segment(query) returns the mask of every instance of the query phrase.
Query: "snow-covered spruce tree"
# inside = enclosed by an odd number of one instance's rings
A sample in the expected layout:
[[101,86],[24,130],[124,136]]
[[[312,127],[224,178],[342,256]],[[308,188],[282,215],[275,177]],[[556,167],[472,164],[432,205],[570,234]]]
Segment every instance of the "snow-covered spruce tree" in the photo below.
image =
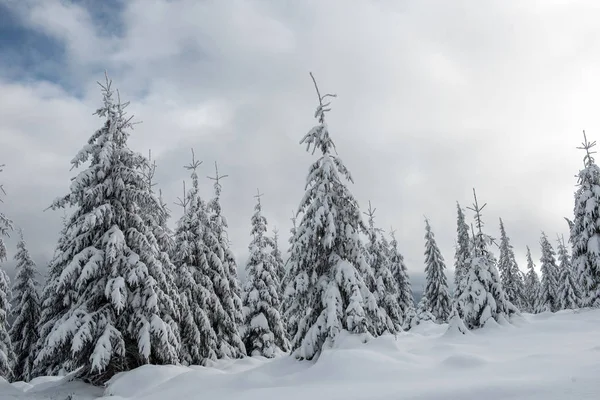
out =
[[15,258],[16,262],[16,271],[15,284],[13,290],[16,315],[9,332],[16,358],[13,369],[13,377],[15,381],[29,381],[32,377],[33,364],[37,342],[39,338],[37,326],[40,316],[40,304],[37,289],[39,285],[37,278],[39,274],[35,264],[30,255],[21,230]]
[[280,301],[283,299],[283,295],[284,287],[283,283],[285,275],[285,264],[283,260],[281,251],[279,248],[279,232],[277,228],[273,228],[273,237],[269,238],[271,247],[272,247],[271,254],[273,256],[275,264],[275,269],[277,272],[277,284]]
[[389,251],[390,269],[398,288],[398,302],[402,319],[402,324],[404,327],[410,310],[414,310],[415,307],[411,284],[406,266],[403,257],[398,248],[398,244],[393,229],[390,233],[391,241],[389,245]]
[[[471,250],[470,246],[469,227],[465,220],[465,216],[463,210],[457,201],[457,239],[455,248],[454,269],[455,267],[454,276],[454,299],[458,298],[462,292],[462,279],[466,274],[468,267]],[[460,315],[460,310],[458,310],[458,311]]]
[[488,248],[492,239],[482,231],[483,224],[481,212],[486,204],[480,207],[474,189],[474,205],[470,209],[474,211],[477,230],[473,236],[473,247],[468,272],[465,276],[464,290],[458,301],[462,309],[464,324],[470,329],[482,328],[491,318],[499,322],[518,312],[515,306],[507,299],[501,284],[494,258]]
[[200,196],[197,169],[201,162],[196,161],[192,152],[192,163],[185,168],[191,171],[192,187],[180,200],[180,204],[184,209],[184,213],[178,222],[175,234],[176,252],[175,263],[178,273],[178,284],[182,306],[180,327],[181,335],[181,361],[188,365],[203,365],[209,360],[215,360],[219,358],[238,358],[246,353],[241,338],[232,299],[234,295],[231,289],[227,271],[222,261],[222,248],[207,211],[207,206]]
[[445,266],[444,260],[438,247],[428,219],[426,217],[425,222],[426,227],[425,242],[425,267],[426,283],[424,295],[428,301],[428,309],[435,318],[436,323],[446,323],[451,309],[451,301],[449,293],[447,279],[444,271],[446,267]]
[[36,345],[35,357],[32,376],[38,376],[49,375],[53,373],[52,369],[54,360],[50,358],[40,359],[38,356],[43,349],[45,345],[46,338],[50,335],[54,327],[73,305],[76,297],[76,292],[73,287],[67,292],[59,292],[57,288],[64,264],[66,255],[65,252],[69,251],[67,231],[69,224],[69,219],[66,212],[62,219],[62,228],[60,232],[57,246],[52,259],[49,264],[45,285],[43,287],[42,294],[40,298],[41,302],[40,318],[37,327],[39,338]]
[[528,271],[525,280],[524,291],[525,302],[526,306],[523,311],[530,313],[537,313],[540,308],[541,298],[541,286],[539,278],[535,270],[535,267],[529,246],[527,246],[527,261]]
[[297,271],[293,271],[291,267],[294,266],[298,266],[297,259],[292,251],[293,249],[294,238],[297,230],[296,223],[296,213],[292,210],[292,226],[290,229],[290,236],[288,240],[289,246],[287,251],[288,255],[285,265],[286,269],[282,284],[282,291],[283,295],[281,300],[282,304],[281,308],[288,339],[291,340],[292,336],[297,329],[298,318],[301,317],[300,313],[293,309],[298,306],[298,305],[294,296],[287,296],[286,291],[288,287],[296,277]]
[[[0,266],[0,377],[10,380],[12,377],[12,366],[15,358],[10,337],[8,331],[8,323],[7,318],[11,310],[11,291],[9,278],[5,271]],[[0,211],[0,263],[7,260],[7,251],[4,239],[13,228],[13,223],[4,213]],[[3,186],[0,184],[0,196],[4,193]],[[0,165],[0,172],[2,172],[4,165]],[[0,197],[0,205],[3,199]]]
[[147,363],[172,364],[178,361],[178,343],[169,323],[176,310],[165,311],[169,288],[161,287],[162,264],[159,259],[158,244],[153,234],[153,229],[140,214],[152,212],[158,215],[162,212],[160,205],[148,191],[143,172],[147,159],[126,147],[132,118],[125,118],[125,104],[115,100],[109,77],[102,86],[103,106],[95,113],[106,120],[103,127],[96,131],[72,161],[74,169],[89,161],[89,165],[72,180],[69,194],[54,201],[51,207],[55,209],[70,206],[76,208],[69,219],[63,239],[59,240],[61,251],[53,267],[57,281],[48,284],[56,293],[54,298],[71,303],[62,315],[54,315],[55,322],[43,340],[44,344],[36,359],[36,364],[46,365],[46,373],[55,374],[60,370],[71,371],[79,369],[78,375],[88,382],[102,383],[118,372],[128,370]]
[[267,220],[262,214],[261,196],[260,192],[256,195],[257,201],[254,214],[251,219],[252,228],[251,233],[253,238],[249,246],[249,259],[246,266],[247,278],[244,286],[243,301],[245,323],[243,332],[243,339],[248,355],[260,355],[270,359],[282,351],[288,351],[288,343],[284,326],[280,313],[280,304],[278,282],[279,281],[276,261],[269,248],[271,243],[265,235],[267,231]]
[[[151,209],[140,213],[146,221],[147,225],[151,227],[158,246],[158,260],[162,268],[151,271],[161,288],[164,288],[164,292],[160,293],[161,297],[159,301],[161,312],[169,326],[178,343],[180,342],[179,322],[180,318],[180,311],[182,307],[176,282],[176,271],[172,259],[175,248],[174,236],[172,231],[168,226],[168,221],[171,215],[169,210],[162,196],[162,191],[159,190],[157,201],[160,208],[160,212],[155,212]],[[153,180],[156,170],[156,163],[152,158],[152,154],[149,150],[148,161],[144,169],[148,192],[151,196],[155,197],[154,187],[157,185]],[[157,202],[152,202],[150,206],[154,207]]]
[[554,312],[558,310],[558,301],[557,297],[558,285],[558,267],[556,263],[555,254],[554,250],[545,233],[543,231],[540,242],[542,256],[540,260],[541,264],[540,268],[542,273],[541,284],[541,298],[539,312],[550,311]]
[[299,213],[303,214],[292,241],[290,262],[290,282],[286,289],[285,296],[292,299],[289,307],[286,311],[286,318],[292,321],[291,325],[292,349],[296,357],[302,359],[312,359],[319,356],[323,347],[332,345],[341,331],[345,330],[355,334],[376,334],[376,329],[383,321],[379,320],[377,302],[364,280],[373,278],[373,273],[365,259],[360,234],[367,231],[358,204],[342,180],[344,178],[352,182],[350,173],[338,156],[332,154],[334,148],[325,119],[329,104],[323,102],[329,95],[321,96],[315,83],[317,89],[319,104],[315,115],[319,122],[299,143],[307,145],[307,149],[320,150],[322,155],[309,169],[306,186],[306,192],[299,206]]
[[524,294],[524,285],[521,273],[517,264],[513,248],[507,235],[502,219],[500,219],[500,231],[501,235],[500,244],[500,256],[498,262],[498,267],[500,274],[502,285],[509,301],[520,310],[525,309]]
[[420,324],[421,322],[428,321],[436,322],[436,317],[432,314],[430,310],[431,308],[429,300],[425,293],[425,289],[421,298],[417,306],[416,313],[411,324],[413,327]]
[[600,169],[596,164],[592,156],[595,152],[590,150],[596,145],[596,141],[588,142],[584,131],[584,141],[581,148],[587,152],[584,158],[584,168],[579,172],[578,181],[579,187],[575,194],[574,219],[572,223],[570,239],[572,246],[572,263],[577,275],[577,279],[581,292],[581,307],[600,307]]
[[557,248],[559,265],[558,267],[559,271],[558,275],[557,302],[558,309],[564,310],[567,309],[577,309],[581,301],[577,284],[574,279],[569,255],[563,239],[559,238]]
[[[215,177],[207,177],[214,182],[214,196],[209,202],[207,207],[211,229],[217,240],[213,249],[221,262],[224,276],[225,276],[229,287],[217,292],[217,294],[223,303],[226,313],[230,314],[238,327],[243,325],[242,303],[241,296],[241,287],[238,275],[238,267],[233,252],[230,247],[230,241],[227,233],[228,223],[222,212],[221,201],[221,194],[222,190],[221,179],[227,178],[229,175],[220,175],[216,161],[215,164]],[[237,340],[232,336],[229,341],[234,347],[238,347]]]
[[374,273],[374,286],[371,290],[375,295],[378,305],[381,310],[381,319],[385,324],[377,327],[377,334],[380,335],[386,332],[394,334],[401,330],[402,316],[401,310],[398,301],[399,297],[397,281],[391,271],[391,264],[389,251],[387,241],[380,235],[380,230],[375,227],[374,221],[375,209],[373,209],[369,200],[369,208],[367,213],[365,213],[368,217],[368,242],[366,246],[366,253],[367,261],[371,267]]

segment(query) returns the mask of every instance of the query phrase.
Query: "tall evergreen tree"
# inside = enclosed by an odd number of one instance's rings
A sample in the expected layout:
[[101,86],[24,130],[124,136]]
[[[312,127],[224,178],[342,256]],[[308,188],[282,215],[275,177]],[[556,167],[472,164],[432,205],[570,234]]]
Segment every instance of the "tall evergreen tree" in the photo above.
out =
[[525,307],[524,300],[524,284],[521,273],[517,264],[513,248],[506,233],[502,219],[500,219],[500,230],[501,234],[500,249],[500,255],[498,263],[498,267],[503,287],[509,301],[522,311]]
[[286,270],[282,284],[282,290],[283,296],[281,300],[282,302],[282,313],[286,327],[287,337],[291,340],[297,329],[298,320],[301,316],[299,310],[293,309],[298,306],[298,304],[294,295],[294,289],[293,285],[290,285],[296,277],[291,269],[291,266],[296,264],[298,260],[295,253],[292,252],[295,235],[297,230],[296,223],[296,213],[292,210],[292,226],[290,229],[290,236],[288,240],[289,245],[288,250],[288,257],[285,264]]
[[283,260],[281,251],[279,248],[279,232],[276,227],[273,230],[273,236],[270,240],[270,244],[272,248],[271,254],[274,259],[275,264],[275,268],[277,272],[277,284],[280,301],[283,299],[284,285],[283,283],[285,275],[285,264]]
[[[181,317],[180,312],[182,306],[176,282],[176,271],[172,259],[175,248],[175,244],[172,230],[168,226],[168,221],[171,215],[169,210],[162,197],[162,191],[159,190],[159,194],[156,202],[151,202],[151,207],[159,206],[160,212],[156,213],[151,209],[146,212],[141,213],[147,225],[151,227],[154,236],[158,247],[158,254],[157,258],[162,267],[155,275],[159,285],[164,291],[164,295],[159,303],[160,311],[178,343],[180,343],[179,321]],[[155,162],[152,158],[151,150],[149,153],[148,160],[143,171],[146,180],[148,192],[152,198],[156,196],[154,189],[156,184],[153,180],[157,167]]]
[[330,103],[322,103],[331,94],[321,96],[317,88],[319,104],[315,115],[319,123],[304,136],[300,143],[307,145],[307,150],[320,150],[322,155],[309,169],[306,186],[306,192],[299,206],[299,213],[303,214],[293,239],[290,261],[290,282],[286,289],[286,296],[293,298],[286,316],[295,322],[291,324],[292,349],[297,357],[303,359],[312,359],[320,354],[323,347],[332,345],[342,330],[357,334],[376,334],[375,328],[380,325],[377,302],[365,281],[373,278],[373,272],[365,259],[360,234],[366,232],[358,204],[342,180],[344,178],[352,182],[351,174],[338,156],[331,154],[335,148],[324,119]]
[[404,259],[398,248],[398,244],[393,229],[390,233],[391,240],[390,244],[389,259],[391,264],[390,269],[398,287],[398,302],[402,319],[402,324],[404,327],[410,310],[414,310],[415,307],[411,284],[409,277],[407,268],[405,264]]
[[557,297],[558,285],[558,278],[557,276],[558,268],[556,264],[555,254],[554,250],[545,233],[542,232],[542,236],[540,242],[542,256],[540,260],[541,264],[542,277],[541,282],[541,300],[539,312],[546,311],[550,311],[554,312],[558,310],[558,301]]
[[[454,299],[458,298],[462,292],[462,278],[465,276],[468,269],[471,249],[469,234],[469,227],[465,220],[465,215],[459,203],[457,201],[457,236],[454,267],[455,267],[454,276],[454,288],[455,286]],[[456,310],[460,313],[460,310]]]
[[16,263],[16,274],[14,290],[16,307],[16,317],[9,332],[16,357],[13,370],[13,376],[15,381],[28,381],[32,378],[33,364],[37,342],[39,338],[37,326],[40,316],[40,304],[37,289],[39,285],[37,278],[39,274],[26,246],[22,231],[17,246],[18,251],[15,256]]
[[182,316],[180,324],[181,334],[181,361],[188,365],[203,365],[208,360],[214,360],[218,358],[236,358],[242,356],[245,352],[232,306],[233,293],[230,288],[227,271],[219,256],[219,240],[212,227],[206,204],[200,196],[197,169],[201,163],[195,160],[192,152],[192,162],[185,168],[191,171],[192,187],[179,202],[185,211],[178,222],[175,234],[176,252],[175,264],[178,271],[178,283],[182,308]]
[[535,270],[535,267],[529,246],[527,246],[527,261],[528,271],[525,280],[525,288],[524,293],[526,308],[525,306],[524,311],[531,313],[536,313],[540,309],[541,295],[541,286],[539,278]]
[[215,245],[214,250],[222,264],[223,268],[223,273],[228,283],[229,288],[217,293],[223,303],[227,313],[231,315],[237,326],[242,326],[243,322],[241,292],[240,282],[238,276],[238,267],[233,252],[230,247],[230,243],[227,231],[228,225],[228,221],[222,212],[221,201],[221,195],[222,189],[221,180],[229,176],[227,175],[220,175],[216,161],[215,164],[215,177],[207,177],[214,182],[214,196],[208,204],[208,209],[210,224],[212,230],[218,241]]
[[[0,376],[8,380],[12,379],[12,364],[14,359],[14,355],[11,340],[8,331],[8,323],[7,318],[11,310],[10,302],[11,298],[10,281],[8,276],[2,268],[0,268]],[[0,211],[0,263],[7,260],[7,249],[4,241],[4,237],[9,235],[13,228],[13,223],[4,213]],[[0,185],[0,196],[4,194],[5,193],[2,185]],[[0,165],[0,172],[2,172],[4,165]],[[0,197],[0,204],[4,201]]]
[[500,282],[498,271],[495,265],[495,260],[488,248],[492,239],[482,231],[483,224],[481,212],[486,204],[480,207],[474,189],[474,205],[470,209],[474,211],[477,230],[473,235],[474,243],[468,272],[465,277],[463,294],[456,300],[462,310],[465,325],[470,329],[482,328],[491,318],[498,322],[518,312],[515,306],[508,300]]
[[581,301],[578,288],[573,276],[570,258],[564,241],[559,238],[557,250],[558,250],[559,271],[558,276],[557,301],[558,309],[577,309]]
[[425,241],[425,263],[426,285],[424,295],[428,301],[428,309],[435,318],[437,323],[447,322],[451,309],[451,303],[445,271],[445,265],[444,260],[438,247],[428,219],[425,219],[426,228]]
[[280,303],[278,285],[279,280],[276,262],[275,258],[269,250],[270,242],[265,235],[267,231],[267,220],[262,214],[262,207],[260,199],[262,195],[258,193],[256,197],[257,201],[254,214],[251,220],[252,226],[251,233],[253,238],[249,247],[250,255],[246,268],[247,274],[247,280],[244,287],[243,299],[245,322],[243,340],[249,355],[259,355],[272,358],[281,351],[287,351],[288,345],[286,334],[280,312]]
[[177,363],[179,342],[169,323],[177,311],[167,307],[173,300],[168,298],[169,288],[163,287],[165,280],[154,229],[141,214],[148,213],[159,216],[162,211],[159,202],[148,192],[143,171],[148,160],[127,147],[128,131],[132,126],[131,119],[125,116],[126,105],[115,99],[109,78],[102,86],[103,106],[95,113],[106,120],[103,127],[96,131],[72,161],[74,169],[89,161],[89,165],[72,180],[69,194],[54,201],[51,208],[75,207],[75,211],[69,218],[64,237],[59,240],[60,252],[52,267],[55,280],[47,286],[57,292],[49,297],[69,303],[69,309],[59,309],[62,314],[50,316],[52,321],[35,364],[42,366],[47,374],[55,374],[60,370],[70,371],[80,368],[79,375],[87,381],[101,383],[116,373],[148,363],[167,364]]
[[369,202],[369,208],[367,213],[365,213],[368,217],[368,242],[366,248],[366,256],[367,260],[374,272],[374,285],[371,289],[375,296],[380,310],[380,319],[386,323],[377,327],[377,333],[380,334],[387,332],[395,334],[401,329],[402,317],[400,306],[398,302],[399,295],[397,282],[394,277],[391,271],[391,263],[387,241],[380,235],[380,230],[375,227],[374,220],[375,210],[371,206],[371,202]]
[[578,181],[579,187],[575,194],[574,218],[571,229],[572,258],[573,266],[576,271],[578,284],[581,290],[581,307],[600,307],[600,169],[596,164],[592,156],[596,152],[591,150],[596,145],[596,141],[588,142],[584,130],[584,141],[581,148],[587,152],[584,158],[584,168],[579,172]]

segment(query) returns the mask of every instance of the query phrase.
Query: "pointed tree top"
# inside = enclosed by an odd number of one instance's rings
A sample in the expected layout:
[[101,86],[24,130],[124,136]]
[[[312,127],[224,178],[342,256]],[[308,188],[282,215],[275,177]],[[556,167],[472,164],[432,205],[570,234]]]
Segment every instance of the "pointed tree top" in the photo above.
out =
[[257,195],[253,196],[257,199],[259,206],[261,203],[261,199],[260,201],[261,197],[265,194],[263,192],[262,194],[258,188],[257,189]]
[[220,185],[220,179],[223,179],[229,176],[227,175],[221,175],[219,174],[218,165],[216,161],[215,162],[215,177],[207,176],[208,179],[213,180],[214,180],[216,185]]
[[189,201],[188,197],[186,195],[186,190],[185,179],[183,182],[183,195],[182,197],[178,197],[176,202],[173,203],[183,208],[184,213],[185,215],[187,204],[188,206]]
[[148,152],[148,165],[146,173],[145,173],[149,190],[151,193],[153,187],[156,186],[156,183],[152,181],[156,172],[157,165],[155,160],[152,160],[152,156],[151,149],[149,149]]
[[338,96],[335,94],[329,94],[321,95],[315,78],[312,72],[310,72],[311,79],[312,79],[317,93],[319,104],[317,111],[315,116],[319,118],[319,123],[323,124],[325,121],[325,113],[331,110],[327,108],[330,104],[330,102],[324,104],[323,102],[326,98],[331,97],[333,98]]
[[325,113],[330,111],[332,109],[329,108],[330,102],[324,103],[324,100],[329,97],[336,97],[336,94],[329,94],[321,95],[317,83],[311,71],[310,75],[314,83],[318,98],[319,104],[315,113],[315,118],[319,120],[319,125],[312,128],[303,138],[300,142],[300,144],[306,143],[308,152],[312,145],[312,155],[318,147],[325,154],[329,154],[331,147],[335,151],[335,145],[331,139],[325,123]]
[[293,228],[295,229],[296,227],[297,213],[292,210],[292,217],[289,219],[291,220],[293,224]]
[[371,202],[369,199],[369,207],[367,212],[364,212],[362,213],[369,217],[369,225],[371,229],[374,227],[374,217],[376,209],[372,208]]
[[483,223],[482,218],[482,214],[481,212],[487,204],[487,203],[480,207],[477,198],[475,188],[473,188],[474,202],[472,207],[466,207],[469,209],[475,212],[476,214],[476,223],[478,230],[479,234],[483,233],[482,232]]
[[589,143],[584,129],[583,131],[584,140],[582,143],[581,147],[577,147],[577,149],[584,150],[586,151],[586,155],[584,157],[584,166],[588,166],[594,163],[594,159],[591,155],[596,153],[596,151],[591,151],[592,148],[596,145],[596,141],[590,142]]
[[[2,184],[0,184],[0,191],[2,194],[6,194],[6,192],[5,192]],[[5,164],[0,164],[0,172],[3,172],[3,168],[5,167]],[[4,202],[3,201],[0,197],[0,202]]]
[[188,170],[192,170],[194,173],[198,167],[202,164],[202,161],[197,161],[195,158],[195,153],[193,148],[191,149],[192,157],[192,161],[187,165],[183,167]]

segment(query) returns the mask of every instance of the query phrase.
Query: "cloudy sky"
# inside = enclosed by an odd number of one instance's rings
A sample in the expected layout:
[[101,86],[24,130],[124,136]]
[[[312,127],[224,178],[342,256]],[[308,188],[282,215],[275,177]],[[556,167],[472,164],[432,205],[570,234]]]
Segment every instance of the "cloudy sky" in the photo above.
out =
[[[0,162],[7,165],[0,178],[8,194],[2,207],[24,231],[35,259],[42,265],[50,258],[60,229],[61,212],[43,211],[55,197],[65,194],[73,174],[69,161],[103,121],[93,114],[102,99],[96,83],[107,70],[140,123],[132,134],[130,147],[145,154],[151,148],[159,166],[156,179],[171,205],[179,194],[192,147],[204,163],[199,173],[212,176],[215,160],[229,177],[224,181],[223,206],[231,226],[230,235],[240,262],[244,263],[256,188],[264,192],[263,205],[270,224],[278,226],[287,241],[291,215],[301,200],[308,165],[315,159],[298,142],[315,123],[313,115],[317,100],[308,72],[313,71],[323,91],[338,93],[327,119],[339,153],[354,176],[353,192],[364,207],[370,199],[377,210],[376,221],[382,228],[394,227],[411,272],[416,275],[423,271],[423,215],[428,215],[446,261],[452,266],[457,201],[469,206],[474,186],[481,201],[488,203],[484,216],[490,234],[498,235],[498,217],[502,217],[521,262],[529,244],[537,261],[541,229],[553,237],[567,229],[563,216],[572,215],[575,176],[583,161],[579,149],[583,128],[592,139],[600,137],[599,99],[600,87],[600,6],[597,1],[555,0],[436,0],[103,0],[0,0]],[[212,192],[207,179],[204,190],[206,197]],[[181,212],[173,204],[175,218]],[[14,237],[9,251],[14,255]]]

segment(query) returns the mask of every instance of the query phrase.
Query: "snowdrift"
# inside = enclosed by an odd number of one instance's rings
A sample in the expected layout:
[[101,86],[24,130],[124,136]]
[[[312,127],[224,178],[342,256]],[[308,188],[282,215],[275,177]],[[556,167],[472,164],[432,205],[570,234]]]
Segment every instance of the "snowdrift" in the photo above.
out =
[[[600,310],[582,310],[524,316],[510,325],[489,324],[484,328],[466,335],[446,334],[448,326],[425,322],[410,332],[376,338],[365,344],[357,337],[343,335],[335,347],[324,352],[317,362],[298,362],[286,356],[272,360],[256,357],[232,361],[220,361],[209,367],[147,366],[113,377],[102,394],[106,400],[136,399],[153,400],[176,399],[228,399],[345,400],[412,399],[427,400],[442,399],[481,400],[513,399],[532,400],[600,399]],[[0,399],[63,399],[70,393],[75,400],[98,398],[103,390],[60,378],[39,378],[30,384],[0,382]]]

